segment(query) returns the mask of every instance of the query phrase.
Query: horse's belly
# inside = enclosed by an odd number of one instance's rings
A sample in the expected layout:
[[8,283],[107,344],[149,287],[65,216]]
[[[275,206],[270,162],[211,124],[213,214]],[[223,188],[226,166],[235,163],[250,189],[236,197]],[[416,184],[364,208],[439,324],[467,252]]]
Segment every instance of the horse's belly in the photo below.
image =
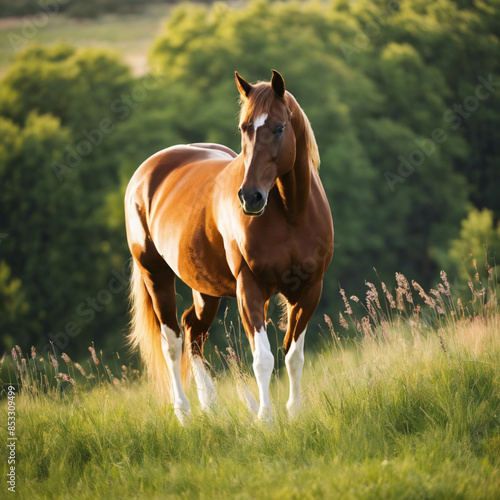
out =
[[222,272],[211,265],[208,265],[208,260],[201,264],[191,261],[180,273],[180,278],[191,288],[208,295],[216,297],[236,297],[236,281],[230,273]]
[[210,234],[200,225],[193,232],[187,231],[181,239],[180,244],[179,267],[179,277],[192,288],[209,295],[221,297],[223,296],[232,297],[236,295],[236,281],[228,265],[221,235],[214,231]]
[[165,261],[178,277],[190,287],[202,293],[216,297],[229,296],[236,296],[236,282],[227,262],[221,237],[213,232],[208,235],[204,205],[193,200],[189,203],[178,200],[174,202],[165,202],[162,208],[162,225],[154,228],[152,236],[158,251]]

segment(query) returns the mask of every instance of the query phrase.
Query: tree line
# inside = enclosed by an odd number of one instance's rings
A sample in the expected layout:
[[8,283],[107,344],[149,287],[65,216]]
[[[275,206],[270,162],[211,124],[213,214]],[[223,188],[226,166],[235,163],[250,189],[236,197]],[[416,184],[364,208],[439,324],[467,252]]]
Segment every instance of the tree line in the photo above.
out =
[[[134,14],[143,11],[148,5],[155,4],[176,4],[180,0],[150,0],[138,2],[137,0],[17,0],[14,2],[10,0],[0,0],[0,17],[40,16],[49,15],[54,15],[60,13],[72,18],[96,18],[104,14]],[[205,0],[205,3],[210,3],[210,1]]]
[[47,346],[50,340],[61,350],[81,354],[92,340],[110,348],[119,348],[126,324],[126,295],[129,256],[124,233],[123,194],[127,181],[140,163],[152,153],[176,143],[219,142],[239,150],[237,91],[233,79],[234,69],[250,81],[268,80],[271,68],[278,69],[311,121],[321,153],[320,173],[331,205],[337,242],[318,312],[332,314],[340,308],[338,290],[340,285],[351,293],[362,293],[364,282],[377,276],[391,284],[396,270],[428,286],[444,268],[454,277],[465,277],[464,260],[471,254],[484,263],[487,243],[491,265],[500,246],[500,28],[499,1],[454,0],[380,1],[279,2],[256,0],[239,6],[186,4],[176,7],[150,51],[151,73],[136,78],[115,54],[98,48],[79,49],[60,44],[49,47],[34,44],[18,54],[0,84],[0,335],[5,349],[15,344]]

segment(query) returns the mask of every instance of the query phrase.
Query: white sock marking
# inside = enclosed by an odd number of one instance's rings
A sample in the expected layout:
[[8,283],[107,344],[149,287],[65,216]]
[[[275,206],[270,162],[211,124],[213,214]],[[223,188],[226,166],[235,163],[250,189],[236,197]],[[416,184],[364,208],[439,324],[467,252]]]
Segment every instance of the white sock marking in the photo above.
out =
[[237,390],[240,401],[245,404],[249,412],[253,413],[253,414],[257,415],[259,410],[259,406],[253,395],[251,393],[246,383],[242,378],[237,378]]
[[257,381],[259,392],[260,405],[258,415],[259,419],[267,421],[272,421],[272,413],[269,390],[270,381],[274,365],[274,358],[271,352],[270,346],[266,330],[263,326],[260,331],[255,330],[254,341],[255,346],[253,355],[254,357],[253,368]]
[[183,341],[182,336],[178,337],[175,332],[166,325],[161,324],[161,343],[164,356],[171,375],[173,388],[174,400],[174,411],[180,422],[184,424],[190,411],[190,404],[183,390],[180,371],[180,366]]
[[202,410],[205,411],[214,410],[216,406],[216,392],[209,374],[202,359],[198,356],[191,356],[191,365],[197,389],[198,396],[201,404]]
[[304,361],[304,342],[306,329],[303,330],[297,341],[293,340],[290,348],[285,358],[285,362],[289,376],[290,386],[290,395],[286,407],[291,417],[295,416],[300,406],[301,397],[300,382]]
[[253,122],[254,130],[257,131],[257,129],[264,125],[268,117],[268,113],[264,113],[262,114],[253,120]]

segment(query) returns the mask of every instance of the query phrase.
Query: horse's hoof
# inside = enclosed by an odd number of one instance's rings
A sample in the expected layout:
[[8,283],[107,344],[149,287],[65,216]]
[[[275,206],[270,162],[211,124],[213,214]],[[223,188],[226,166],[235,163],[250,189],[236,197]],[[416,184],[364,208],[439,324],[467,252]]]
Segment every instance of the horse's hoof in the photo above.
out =
[[264,407],[259,410],[258,417],[259,420],[267,424],[271,424],[275,422],[274,421],[271,408]]
[[296,418],[299,412],[300,408],[300,404],[298,403],[288,403],[286,406],[289,416],[290,419],[292,420]]
[[237,381],[237,390],[240,401],[245,404],[249,412],[255,416],[259,411],[259,407],[257,402],[253,396],[250,392],[245,382],[243,381]]
[[209,404],[205,403],[201,404],[201,410],[205,413],[211,414],[215,414],[217,410],[217,402],[215,401]]
[[189,410],[185,410],[181,408],[174,408],[174,412],[179,421],[182,426],[184,426],[188,425],[191,421],[191,411]]

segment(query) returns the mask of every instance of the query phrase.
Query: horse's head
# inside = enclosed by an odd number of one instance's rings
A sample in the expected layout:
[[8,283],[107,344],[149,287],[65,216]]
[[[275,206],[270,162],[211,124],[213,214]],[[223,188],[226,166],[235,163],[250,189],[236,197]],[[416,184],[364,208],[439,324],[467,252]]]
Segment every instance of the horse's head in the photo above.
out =
[[242,105],[239,128],[242,136],[242,156],[245,168],[244,178],[239,190],[238,194],[244,214],[252,216],[259,216],[264,212],[267,202],[269,192],[278,177],[291,170],[294,164],[296,151],[294,130],[291,123],[292,113],[287,103],[291,97],[285,90],[285,84],[282,76],[275,70],[270,83],[263,82],[253,85],[249,84],[236,72],[236,84],[241,95]]

